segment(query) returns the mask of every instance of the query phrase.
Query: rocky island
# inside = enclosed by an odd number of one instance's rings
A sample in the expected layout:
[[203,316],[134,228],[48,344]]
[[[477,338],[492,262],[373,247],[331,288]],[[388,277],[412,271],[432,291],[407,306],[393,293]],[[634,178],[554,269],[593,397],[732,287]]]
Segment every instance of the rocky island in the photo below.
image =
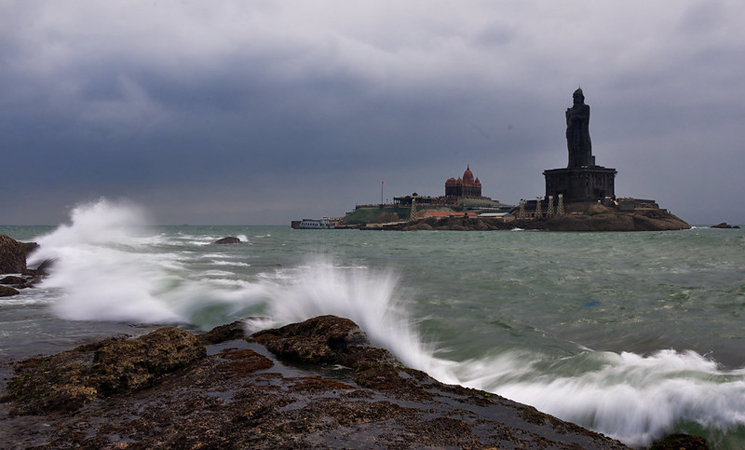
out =
[[688,223],[659,206],[655,200],[617,197],[615,187],[616,169],[597,165],[592,150],[592,143],[589,132],[590,106],[586,104],[582,88],[573,92],[573,105],[565,111],[568,167],[545,170],[545,196],[530,200],[520,200],[519,206],[506,205],[482,195],[482,182],[468,166],[462,177],[448,179],[445,183],[445,195],[438,197],[421,196],[415,193],[409,196],[394,197],[394,204],[358,205],[356,209],[334,223],[335,228],[349,228],[416,231],[421,230],[499,230],[520,228],[553,231],[661,231],[690,229]]
[[595,203],[578,203],[571,206],[572,212],[540,219],[531,218],[508,220],[488,217],[456,215],[450,215],[442,217],[425,217],[410,221],[368,225],[363,229],[371,229],[409,231],[430,231],[435,230],[474,231],[509,230],[517,229],[555,231],[665,231],[689,229],[690,225],[673,214],[658,208],[624,210],[616,206],[607,206]]

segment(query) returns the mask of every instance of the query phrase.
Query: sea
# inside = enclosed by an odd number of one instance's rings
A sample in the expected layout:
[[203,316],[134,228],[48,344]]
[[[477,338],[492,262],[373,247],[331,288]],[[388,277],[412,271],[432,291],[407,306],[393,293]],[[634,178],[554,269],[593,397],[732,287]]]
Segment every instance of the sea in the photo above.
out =
[[[287,226],[154,226],[147,221],[150,213],[135,205],[102,200],[72,208],[68,222],[53,226],[3,226],[0,233],[41,246],[28,260],[31,267],[51,257],[55,261],[50,275],[40,286],[0,300],[0,360],[7,362],[38,354],[51,354],[111,335],[140,335],[167,324],[197,331],[242,319],[248,332],[329,314],[352,318],[376,345],[387,348],[404,364],[424,371],[442,382],[481,389],[521,402],[639,448],[675,431],[703,435],[714,449],[745,449],[745,230],[697,226],[685,231],[639,232],[437,231],[294,230]],[[217,245],[212,242],[227,236],[239,237],[240,244]]]

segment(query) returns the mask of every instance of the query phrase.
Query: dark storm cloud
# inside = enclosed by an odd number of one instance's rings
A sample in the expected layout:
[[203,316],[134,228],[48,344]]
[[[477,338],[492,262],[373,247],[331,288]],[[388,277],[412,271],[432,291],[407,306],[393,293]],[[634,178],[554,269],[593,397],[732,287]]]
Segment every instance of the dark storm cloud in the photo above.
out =
[[386,180],[386,197],[411,193],[441,195],[445,178],[460,175],[468,163],[483,182],[485,194],[512,203],[543,194],[542,170],[566,165],[563,112],[571,103],[571,92],[580,84],[592,109],[591,131],[597,163],[618,169],[617,194],[652,198],[692,222],[745,221],[745,215],[731,209],[745,190],[739,153],[743,140],[743,33],[739,24],[745,10],[737,1],[685,1],[609,3],[574,2],[571,9],[552,1],[486,2],[239,2],[95,2],[9,1],[0,5],[0,141],[5,166],[17,168],[0,179],[2,195],[16,199],[14,207],[3,207],[0,223],[59,222],[73,204],[99,196],[126,197],[149,208],[159,221],[170,223],[285,223],[295,217],[342,214],[356,203],[379,202],[381,181]]

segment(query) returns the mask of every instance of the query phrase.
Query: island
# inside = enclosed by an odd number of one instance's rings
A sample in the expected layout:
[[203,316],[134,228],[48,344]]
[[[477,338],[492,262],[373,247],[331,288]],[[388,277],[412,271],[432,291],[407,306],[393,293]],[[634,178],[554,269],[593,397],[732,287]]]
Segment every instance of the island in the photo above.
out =
[[[615,185],[616,169],[596,165],[589,130],[590,106],[585,103],[584,92],[579,88],[573,92],[573,105],[565,111],[568,167],[545,170],[545,195],[534,200],[521,199],[518,205],[509,205],[482,195],[482,181],[473,174],[469,164],[461,177],[447,179],[443,196],[422,196],[416,193],[395,198],[392,204],[357,205],[354,210],[341,217],[324,219],[325,229],[348,229],[421,231],[428,230],[488,230],[531,229],[553,231],[661,231],[691,229],[687,222],[659,206],[655,200],[616,196]],[[300,229],[299,222],[295,222],[292,227]]]

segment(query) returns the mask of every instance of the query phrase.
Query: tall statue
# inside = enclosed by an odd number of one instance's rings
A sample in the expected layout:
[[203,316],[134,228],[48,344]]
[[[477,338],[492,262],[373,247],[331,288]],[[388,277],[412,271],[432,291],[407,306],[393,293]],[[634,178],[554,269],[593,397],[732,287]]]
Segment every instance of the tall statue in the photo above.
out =
[[594,166],[594,157],[592,156],[591,143],[589,131],[590,107],[584,103],[584,95],[580,87],[573,94],[573,106],[567,109],[565,114],[567,126],[566,135],[569,157],[568,167]]

